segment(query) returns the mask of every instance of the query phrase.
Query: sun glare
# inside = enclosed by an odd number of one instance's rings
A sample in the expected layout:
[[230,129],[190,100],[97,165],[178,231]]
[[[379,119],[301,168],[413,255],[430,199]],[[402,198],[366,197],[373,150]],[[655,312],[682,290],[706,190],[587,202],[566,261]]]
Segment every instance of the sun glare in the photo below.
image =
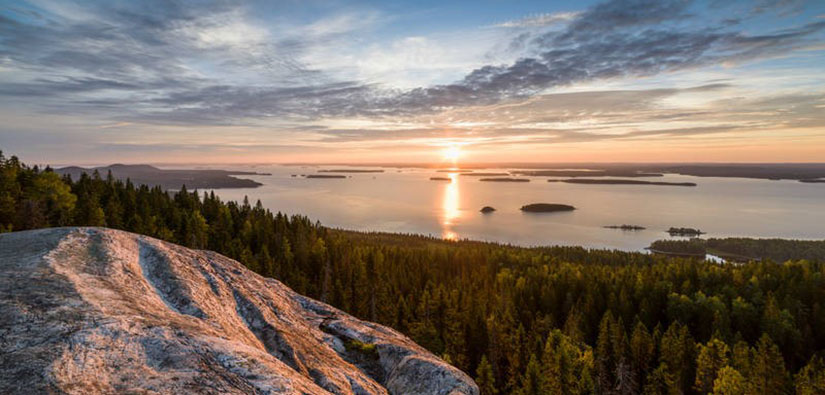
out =
[[451,145],[444,148],[442,154],[444,159],[448,161],[456,162],[461,155],[461,151],[459,146],[455,145]]

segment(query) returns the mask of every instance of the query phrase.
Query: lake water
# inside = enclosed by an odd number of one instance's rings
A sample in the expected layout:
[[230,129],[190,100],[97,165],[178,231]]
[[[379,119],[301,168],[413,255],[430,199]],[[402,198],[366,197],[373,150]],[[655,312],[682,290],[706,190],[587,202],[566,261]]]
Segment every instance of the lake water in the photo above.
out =
[[[271,172],[271,176],[243,176],[265,184],[256,189],[222,189],[214,191],[224,200],[242,200],[246,194],[253,203],[258,199],[269,209],[290,214],[303,214],[328,226],[356,230],[425,234],[448,239],[471,239],[509,243],[526,246],[545,245],[580,245],[588,247],[641,250],[653,240],[670,237],[664,231],[670,227],[692,227],[708,232],[707,237],[723,237],[732,236],[825,239],[825,184],[808,184],[787,180],[779,181],[727,178],[706,178],[672,175],[650,179],[655,181],[696,182],[698,187],[634,185],[588,185],[547,182],[547,177],[530,177],[530,183],[481,182],[478,177],[439,173],[432,169],[386,168],[384,173],[347,174],[347,179],[309,179],[290,175],[315,174],[321,167],[279,166],[257,166],[237,169]],[[568,204],[576,207],[576,211],[552,213],[525,213],[519,210],[522,205],[539,202]],[[640,224],[648,229],[639,231],[604,229],[603,225]],[[490,214],[479,213],[482,206],[491,206],[498,210]],[[433,176],[450,177],[452,182],[429,180]],[[495,169],[477,171],[503,172],[507,170]]]

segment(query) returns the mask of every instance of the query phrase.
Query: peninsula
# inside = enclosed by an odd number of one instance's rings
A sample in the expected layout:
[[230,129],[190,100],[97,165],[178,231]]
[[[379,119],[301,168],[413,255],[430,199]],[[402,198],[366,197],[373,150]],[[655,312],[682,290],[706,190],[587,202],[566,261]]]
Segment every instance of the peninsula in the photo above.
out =
[[161,169],[150,165],[140,164],[136,165],[115,164],[102,167],[86,168],[74,166],[59,168],[54,170],[57,174],[70,176],[74,180],[78,180],[84,173],[92,177],[96,173],[103,178],[110,174],[116,179],[123,181],[128,180],[137,185],[159,186],[166,190],[179,190],[184,186],[189,189],[253,188],[264,185],[254,180],[232,177],[236,175],[270,175],[272,174],[240,171],[194,169]]

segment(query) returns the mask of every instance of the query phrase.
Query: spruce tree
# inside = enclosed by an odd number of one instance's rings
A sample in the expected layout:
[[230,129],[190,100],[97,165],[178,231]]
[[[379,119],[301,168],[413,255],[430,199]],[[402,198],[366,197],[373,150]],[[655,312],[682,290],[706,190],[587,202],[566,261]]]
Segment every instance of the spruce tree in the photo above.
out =
[[499,394],[495,384],[495,379],[491,365],[485,354],[482,358],[476,370],[476,383],[479,387],[480,395],[494,395]]

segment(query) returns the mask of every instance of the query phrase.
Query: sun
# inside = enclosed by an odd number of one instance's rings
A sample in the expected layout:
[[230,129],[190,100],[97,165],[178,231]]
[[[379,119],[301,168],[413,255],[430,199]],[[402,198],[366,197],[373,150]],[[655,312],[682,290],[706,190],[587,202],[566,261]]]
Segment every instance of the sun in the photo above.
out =
[[461,151],[459,145],[452,145],[445,147],[442,153],[444,160],[449,161],[456,162],[461,155]]

